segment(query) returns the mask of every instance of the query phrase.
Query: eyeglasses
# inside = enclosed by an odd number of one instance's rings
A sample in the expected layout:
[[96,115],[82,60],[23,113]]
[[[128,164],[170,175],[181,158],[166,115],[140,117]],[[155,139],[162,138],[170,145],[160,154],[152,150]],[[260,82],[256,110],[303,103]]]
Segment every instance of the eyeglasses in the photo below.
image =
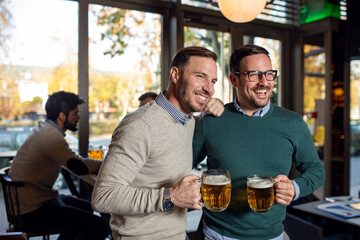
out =
[[236,72],[233,73],[238,75],[242,74],[246,74],[247,75],[250,82],[257,82],[261,79],[264,74],[267,81],[274,81],[277,75],[277,70],[268,70],[263,72],[259,71],[255,70],[257,71]]

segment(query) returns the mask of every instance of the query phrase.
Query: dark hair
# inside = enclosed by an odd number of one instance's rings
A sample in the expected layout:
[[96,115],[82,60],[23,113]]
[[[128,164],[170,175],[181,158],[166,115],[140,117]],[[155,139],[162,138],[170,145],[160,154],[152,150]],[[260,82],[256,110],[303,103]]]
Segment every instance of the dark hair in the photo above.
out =
[[247,45],[242,46],[234,50],[230,58],[230,72],[239,72],[241,68],[240,66],[241,64],[241,60],[245,57],[252,55],[259,54],[264,54],[268,56],[270,60],[269,53],[265,48],[255,45],[251,44],[247,44]]
[[152,98],[154,100],[158,95],[156,93],[152,92],[147,92],[143,94],[139,97],[139,99],[137,100],[141,101],[147,98]]
[[62,91],[58,91],[49,96],[45,106],[47,116],[47,120],[48,119],[55,121],[57,118],[60,112],[63,112],[67,117],[70,112],[71,111],[75,109],[77,105],[85,103],[84,102],[84,100],[74,93]]
[[170,67],[170,69],[173,67],[177,67],[179,70],[183,72],[191,56],[195,56],[206,57],[212,58],[215,62],[217,61],[217,57],[216,53],[203,47],[195,46],[189,46],[191,47],[186,47],[181,49],[177,51],[173,57]]

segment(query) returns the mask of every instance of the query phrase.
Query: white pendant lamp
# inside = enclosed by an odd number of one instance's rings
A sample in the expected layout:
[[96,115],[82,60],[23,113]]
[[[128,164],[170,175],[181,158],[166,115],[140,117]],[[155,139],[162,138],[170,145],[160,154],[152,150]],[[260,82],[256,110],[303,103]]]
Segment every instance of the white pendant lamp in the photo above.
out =
[[220,10],[225,17],[234,22],[241,23],[247,22],[251,21],[255,19],[257,15],[259,15],[265,7],[267,0],[218,0],[218,3]]

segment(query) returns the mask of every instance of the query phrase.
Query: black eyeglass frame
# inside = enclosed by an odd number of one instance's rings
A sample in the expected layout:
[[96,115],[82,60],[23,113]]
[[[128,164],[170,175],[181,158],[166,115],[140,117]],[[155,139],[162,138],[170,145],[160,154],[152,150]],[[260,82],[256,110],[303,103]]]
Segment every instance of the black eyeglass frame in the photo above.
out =
[[[259,82],[263,75],[265,75],[266,80],[269,81],[274,81],[276,79],[278,71],[276,70],[269,70],[262,72],[263,71],[253,70],[255,71],[238,72],[232,72],[237,75],[244,74],[246,74],[247,75],[250,82]],[[266,74],[269,72],[275,73],[274,78],[272,80],[268,80]],[[250,74],[252,73],[256,73],[258,77],[258,79],[256,80],[251,80],[250,78]]]

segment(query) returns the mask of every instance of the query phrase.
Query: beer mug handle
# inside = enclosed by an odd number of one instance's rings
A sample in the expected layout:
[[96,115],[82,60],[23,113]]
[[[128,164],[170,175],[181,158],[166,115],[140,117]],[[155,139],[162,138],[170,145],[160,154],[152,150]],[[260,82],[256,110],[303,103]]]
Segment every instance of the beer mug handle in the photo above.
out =
[[274,193],[274,200],[273,205],[279,204],[278,203],[276,200],[276,190],[275,185],[280,182],[273,181]]
[[[206,207],[203,201],[202,196],[201,197],[201,198],[199,202],[197,203],[202,207]],[[195,182],[197,182],[202,183],[202,179],[200,178],[198,179],[196,179]],[[200,188],[200,194],[201,192],[201,186]]]

